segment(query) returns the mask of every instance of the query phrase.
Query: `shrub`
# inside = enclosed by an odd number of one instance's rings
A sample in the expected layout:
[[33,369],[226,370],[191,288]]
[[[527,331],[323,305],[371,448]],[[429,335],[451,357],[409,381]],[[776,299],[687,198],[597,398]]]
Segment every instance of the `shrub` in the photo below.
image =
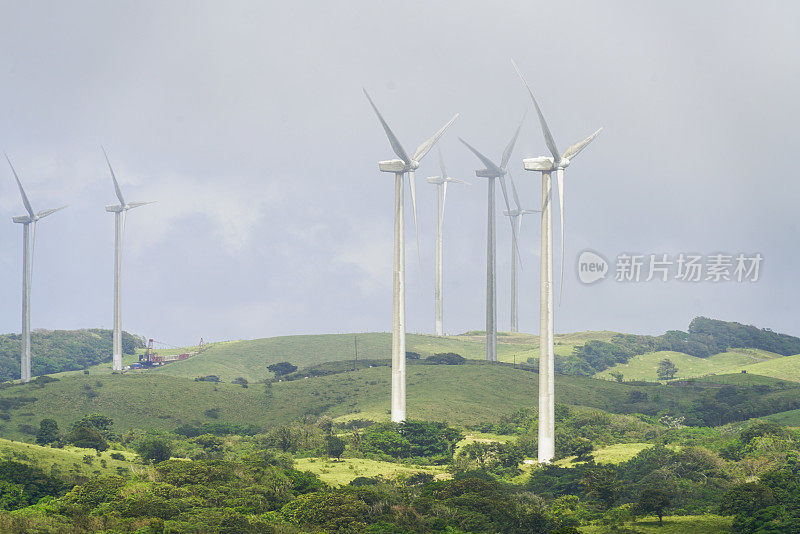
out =
[[428,357],[425,361],[428,363],[438,365],[459,365],[463,364],[466,360],[465,358],[457,354],[449,352],[450,353],[438,353]]

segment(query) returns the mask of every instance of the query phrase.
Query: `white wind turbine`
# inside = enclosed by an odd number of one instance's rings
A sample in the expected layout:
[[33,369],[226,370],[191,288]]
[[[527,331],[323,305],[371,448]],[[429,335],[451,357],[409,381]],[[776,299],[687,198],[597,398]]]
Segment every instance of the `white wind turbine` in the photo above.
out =
[[470,185],[468,182],[452,178],[447,175],[443,158],[439,149],[439,160],[441,172],[440,176],[426,178],[429,183],[437,185],[437,218],[436,241],[435,280],[435,333],[438,337],[443,335],[443,283],[442,260],[443,256],[442,233],[443,220],[447,189],[448,183],[455,182]]
[[405,332],[405,248],[404,215],[404,175],[408,172],[415,226],[417,233],[417,248],[419,256],[419,237],[417,223],[415,180],[415,172],[421,160],[456,119],[457,114],[429,139],[419,146],[413,156],[408,155],[382,116],[366,90],[363,90],[376,114],[387,136],[393,150],[399,159],[379,161],[379,171],[394,173],[395,177],[394,249],[392,364],[391,409],[391,422],[404,422],[406,415],[406,377]]
[[34,212],[34,211],[17,174],[7,155],[5,156],[12,170],[22,198],[23,204],[29,215],[13,217],[13,222],[23,224],[23,280],[21,360],[21,381],[30,383],[31,377],[31,339],[30,316],[30,300],[33,256],[35,244],[36,225],[39,220],[66,207],[66,206]]
[[122,371],[122,338],[121,315],[121,261],[123,234],[127,211],[134,208],[153,203],[154,201],[125,202],[124,198],[107,154],[103,148],[103,152],[111,174],[116,195],[119,201],[119,205],[106,205],[106,211],[115,213],[115,244],[114,267],[114,319],[112,345],[112,371]]
[[564,245],[564,170],[577,155],[600,133],[602,127],[584,140],[568,147],[563,154],[558,151],[556,144],[531,89],[516,64],[512,61],[517,72],[527,89],[535,107],[547,147],[552,155],[523,160],[525,170],[542,172],[542,204],[540,288],[540,339],[538,461],[542,463],[550,463],[554,457],[554,350],[553,294],[552,289],[553,281],[552,226],[551,200],[552,194],[551,173],[555,170],[557,174],[559,194],[561,226],[561,283],[563,289]]
[[[507,173],[507,165],[522,125],[521,122],[513,137],[504,150],[499,167],[460,137],[461,142],[481,160],[485,167],[476,171],[476,176],[488,178],[487,254],[486,321],[486,361],[497,362],[497,325],[496,302],[496,244],[495,215],[495,179],[500,178],[506,209],[510,211],[510,207],[504,177]],[[516,229],[512,222],[511,226],[514,244],[516,242]]]
[[516,208],[512,210],[504,210],[503,214],[511,218],[512,224],[516,229],[516,233],[512,233],[511,260],[511,332],[516,334],[519,330],[518,321],[518,295],[517,264],[520,263],[518,259],[518,245],[517,240],[521,232],[522,219],[525,214],[537,213],[541,210],[522,209],[518,194],[511,174],[509,171],[509,179]]

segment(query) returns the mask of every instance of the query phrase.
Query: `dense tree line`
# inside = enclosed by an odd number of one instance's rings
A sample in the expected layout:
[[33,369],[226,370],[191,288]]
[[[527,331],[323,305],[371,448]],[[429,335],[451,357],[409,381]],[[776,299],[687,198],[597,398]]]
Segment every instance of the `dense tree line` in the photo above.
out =
[[[71,331],[65,330],[36,330],[31,334],[32,375],[35,376],[73,370],[80,370],[106,361],[110,362],[112,357],[112,330],[88,329]],[[20,374],[21,334],[5,334],[0,336],[0,381],[18,379]],[[144,347],[143,340],[123,331],[122,346],[123,354],[134,354],[136,349]]]

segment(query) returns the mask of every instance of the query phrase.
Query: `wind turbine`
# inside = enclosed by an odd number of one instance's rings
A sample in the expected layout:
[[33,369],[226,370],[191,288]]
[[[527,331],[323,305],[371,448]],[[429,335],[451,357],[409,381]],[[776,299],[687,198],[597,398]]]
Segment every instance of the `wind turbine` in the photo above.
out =
[[404,220],[404,174],[408,173],[415,225],[417,232],[417,248],[419,256],[419,235],[417,225],[415,181],[415,172],[421,160],[456,119],[457,114],[429,139],[419,146],[413,156],[409,156],[382,116],[366,90],[363,91],[376,114],[387,136],[393,150],[399,159],[379,161],[379,171],[394,173],[395,177],[394,246],[392,363],[391,422],[403,422],[406,416],[406,377],[405,332],[405,243]]
[[554,343],[553,300],[552,287],[553,283],[552,224],[551,200],[552,194],[551,173],[556,170],[559,193],[561,228],[561,288],[563,288],[564,248],[564,170],[579,153],[600,133],[602,127],[585,139],[568,147],[563,153],[559,153],[555,142],[533,93],[516,64],[511,61],[528,91],[537,113],[546,144],[552,156],[542,156],[523,160],[525,170],[542,172],[542,201],[540,291],[540,338],[538,459],[539,463],[551,463],[554,457]]
[[27,196],[20,180],[7,154],[6,157],[19,189],[24,206],[28,215],[13,217],[13,222],[23,224],[23,284],[22,307],[21,373],[21,380],[26,383],[31,381],[31,340],[30,317],[30,298],[32,274],[32,265],[35,243],[36,225],[38,221],[66,207],[67,206],[35,212]]
[[[463,139],[459,138],[463,144],[479,158],[486,168],[476,170],[476,176],[488,178],[487,257],[486,321],[486,361],[497,362],[497,325],[496,302],[496,241],[495,218],[495,179],[500,178],[506,209],[510,211],[510,207],[504,177],[507,172],[507,165],[522,125],[522,121],[504,151],[499,166],[478,151]],[[514,243],[516,243],[516,229],[512,221],[511,225]]]
[[516,233],[512,235],[511,258],[511,332],[516,334],[519,330],[518,323],[518,286],[517,277],[518,251],[518,246],[517,239],[521,231],[521,227],[523,216],[527,214],[537,213],[541,210],[522,209],[518,194],[513,179],[509,171],[509,179],[516,208],[512,210],[504,210],[503,214],[511,218],[512,224],[516,229]]
[[443,296],[442,285],[443,276],[442,269],[442,258],[443,254],[442,239],[442,228],[447,189],[447,184],[452,182],[470,185],[468,182],[449,177],[446,171],[444,162],[440,149],[439,152],[439,160],[441,172],[441,176],[431,177],[427,178],[427,182],[437,186],[437,218],[436,241],[435,282],[435,333],[438,337],[443,335]]
[[110,171],[116,195],[119,201],[119,205],[107,205],[105,211],[115,213],[115,244],[114,267],[114,320],[112,346],[112,371],[122,371],[122,338],[121,315],[121,259],[123,235],[127,211],[134,208],[152,203],[156,201],[148,201],[126,202],[123,196],[118,182],[105,149],[101,147]]

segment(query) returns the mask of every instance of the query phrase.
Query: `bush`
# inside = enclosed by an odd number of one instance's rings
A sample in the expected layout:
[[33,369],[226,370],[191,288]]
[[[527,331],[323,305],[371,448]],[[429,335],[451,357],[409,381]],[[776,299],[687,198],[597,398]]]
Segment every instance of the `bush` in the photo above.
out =
[[143,459],[157,463],[167,460],[171,457],[172,451],[172,443],[166,438],[162,436],[152,435],[146,435],[134,448]]
[[279,378],[285,375],[292,373],[297,370],[297,366],[294,365],[288,362],[280,362],[268,366],[267,369],[273,373]]
[[125,460],[125,456],[122,453],[118,452],[113,452],[111,453],[110,454],[110,458],[113,459],[123,461]]
[[459,365],[463,364],[466,360],[465,358],[457,354],[449,352],[451,353],[438,353],[428,357],[425,361],[430,364],[439,365]]

